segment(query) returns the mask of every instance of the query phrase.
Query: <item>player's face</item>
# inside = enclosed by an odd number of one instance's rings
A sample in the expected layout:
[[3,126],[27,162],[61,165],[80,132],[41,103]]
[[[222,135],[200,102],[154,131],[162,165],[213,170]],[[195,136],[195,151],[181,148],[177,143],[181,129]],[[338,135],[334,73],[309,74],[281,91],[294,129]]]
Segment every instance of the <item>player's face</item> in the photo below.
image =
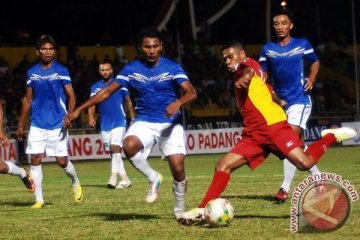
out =
[[159,61],[161,55],[162,49],[162,44],[158,38],[155,38],[145,37],[140,47],[140,51],[146,61],[151,65],[156,65]]
[[293,27],[293,24],[287,15],[278,15],[273,18],[273,26],[275,33],[277,36],[277,37],[281,39],[290,36],[290,31]]
[[107,80],[109,80],[112,76],[113,70],[110,64],[106,63],[107,64],[100,64],[99,67],[99,73],[102,79]]
[[243,50],[239,50],[238,48],[229,47],[231,48],[224,49],[222,52],[222,59],[226,66],[228,71],[232,73],[236,71],[239,64],[242,60],[241,53],[243,53]]
[[42,62],[47,63],[51,62],[55,57],[55,50],[54,46],[50,43],[44,43],[40,48],[40,49],[36,51],[38,56]]

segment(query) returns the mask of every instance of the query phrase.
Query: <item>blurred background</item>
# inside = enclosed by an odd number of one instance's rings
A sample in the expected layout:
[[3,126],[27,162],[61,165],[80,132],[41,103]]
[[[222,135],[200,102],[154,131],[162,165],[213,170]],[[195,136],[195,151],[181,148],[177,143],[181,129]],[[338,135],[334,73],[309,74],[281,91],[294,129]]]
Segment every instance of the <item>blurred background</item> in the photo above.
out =
[[[198,99],[184,110],[186,129],[224,128],[241,126],[241,121],[233,95],[233,80],[226,72],[220,60],[220,47],[223,42],[234,39],[243,41],[247,47],[248,55],[256,59],[263,44],[273,39],[271,24],[271,12],[285,3],[295,14],[295,26],[291,36],[308,38],[320,58],[321,69],[312,94],[313,110],[310,125],[335,124],[346,121],[359,121],[359,107],[358,64],[360,33],[360,2],[353,0],[290,0],[286,1],[270,0],[111,0],[44,1],[40,0],[25,1],[13,0],[2,4],[0,11],[0,98],[6,107],[7,128],[11,132],[16,130],[17,122],[21,109],[21,99],[25,92],[25,79],[26,71],[36,60],[34,45],[38,36],[46,33],[54,36],[59,45],[58,60],[67,66],[71,73],[74,89],[77,95],[78,105],[89,98],[90,86],[98,80],[97,67],[100,60],[107,59],[113,61],[116,72],[137,56],[134,46],[136,35],[141,28],[148,25],[156,26],[162,32],[167,56],[181,63],[188,74],[199,95]],[[72,127],[77,128],[87,128],[87,114],[83,113],[82,118]]]

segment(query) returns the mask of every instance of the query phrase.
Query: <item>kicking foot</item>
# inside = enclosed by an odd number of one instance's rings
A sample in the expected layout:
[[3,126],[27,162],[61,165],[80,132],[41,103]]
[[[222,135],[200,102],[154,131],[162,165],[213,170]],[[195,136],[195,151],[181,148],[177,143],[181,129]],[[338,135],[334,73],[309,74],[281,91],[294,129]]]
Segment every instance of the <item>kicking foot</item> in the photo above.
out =
[[321,136],[323,137],[327,134],[334,134],[334,135],[339,143],[340,142],[354,138],[358,135],[357,134],[356,130],[353,129],[348,127],[342,127],[340,128],[328,129],[321,131]]

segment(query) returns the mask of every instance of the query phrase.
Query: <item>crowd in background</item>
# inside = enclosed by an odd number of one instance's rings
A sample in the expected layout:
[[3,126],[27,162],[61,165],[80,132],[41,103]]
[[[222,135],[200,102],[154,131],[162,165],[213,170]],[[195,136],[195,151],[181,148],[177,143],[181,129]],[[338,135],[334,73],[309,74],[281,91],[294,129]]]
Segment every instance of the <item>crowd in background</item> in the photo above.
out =
[[[233,109],[236,113],[236,103],[233,97],[233,80],[225,70],[220,58],[215,53],[214,49],[211,45],[194,43],[194,44],[182,47],[181,54],[177,54],[177,49],[174,44],[169,44],[166,50],[166,55],[175,60],[180,61],[197,91],[198,95],[198,99],[191,105],[191,109],[206,109],[210,106],[213,108],[226,108]],[[343,65],[349,64],[349,57],[338,49],[324,49],[324,46],[319,46],[317,49],[322,64],[330,68],[339,70],[337,74],[323,77],[320,73],[312,93],[313,107],[313,116],[341,115],[345,112],[350,115],[355,114],[355,99],[343,87],[340,76],[347,75],[351,78],[351,70],[338,69]],[[14,67],[9,66],[7,60],[0,56],[0,99],[6,103],[6,117],[8,126],[16,126],[18,117],[21,110],[21,100],[25,93],[26,85],[25,81],[26,77],[26,71],[35,63],[28,60],[28,56],[24,55],[22,60]],[[76,53],[76,47],[69,47],[69,53],[67,59],[61,60],[61,63],[67,66],[72,77],[73,87],[77,96],[77,104],[84,102],[89,96],[90,86],[99,79],[97,72],[98,64],[100,60],[96,54],[90,60]],[[104,60],[109,60],[113,63],[115,72],[120,70],[128,61],[124,55],[119,56],[115,51],[113,56],[106,55]],[[23,43],[27,43],[27,38],[22,40]],[[80,126],[86,124],[79,122]],[[258,56],[250,56],[256,59]]]

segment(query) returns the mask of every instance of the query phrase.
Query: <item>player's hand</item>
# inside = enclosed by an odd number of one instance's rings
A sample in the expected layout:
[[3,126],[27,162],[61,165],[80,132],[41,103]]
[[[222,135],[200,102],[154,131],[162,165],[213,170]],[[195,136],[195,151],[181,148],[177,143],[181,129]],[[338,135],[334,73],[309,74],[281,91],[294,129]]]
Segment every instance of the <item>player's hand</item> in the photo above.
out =
[[235,83],[235,87],[240,89],[243,88],[247,89],[250,83],[250,79],[246,78],[239,78]]
[[287,102],[283,100],[280,100],[279,104],[283,109],[287,104]]
[[170,118],[174,115],[179,112],[181,105],[181,104],[177,99],[176,101],[171,103],[172,104],[169,104],[165,112],[165,116],[168,118]]
[[10,142],[9,137],[8,139],[7,135],[2,132],[0,132],[0,143],[5,144],[6,147]]
[[80,110],[79,109],[75,109],[72,113],[68,113],[65,117],[63,122],[63,126],[67,128],[69,128],[72,121],[73,121],[77,118],[78,118],[80,114]]
[[17,134],[15,135],[17,135],[17,139],[20,141],[24,140],[23,139],[23,126],[21,125],[19,125],[17,130]]
[[96,120],[93,118],[89,118],[89,124],[88,122],[89,126],[94,127],[96,126]]
[[313,88],[313,80],[312,82],[309,78],[305,78],[306,83],[304,87],[304,90],[307,91],[311,91]]

